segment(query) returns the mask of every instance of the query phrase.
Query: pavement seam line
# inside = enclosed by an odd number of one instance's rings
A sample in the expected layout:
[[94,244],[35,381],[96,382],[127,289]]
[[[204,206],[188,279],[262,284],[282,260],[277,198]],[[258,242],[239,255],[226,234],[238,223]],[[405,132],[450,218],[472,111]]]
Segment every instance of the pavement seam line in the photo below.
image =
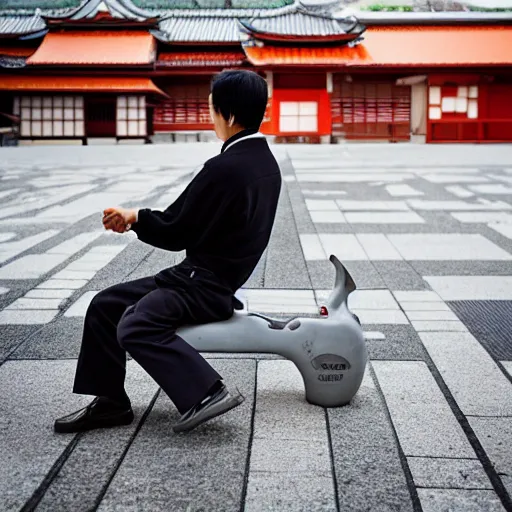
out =
[[94,502],[92,511],[96,511],[108,490],[109,487],[116,475],[126,456],[138,433],[141,429],[147,418],[151,412],[161,392],[161,388],[159,388],[141,417],[134,431],[130,437],[109,478],[102,488]]
[[339,496],[338,481],[337,483],[336,470],[334,456],[332,440],[329,417],[327,408],[324,408],[325,417],[327,433],[327,437],[328,441],[332,476],[336,511],[340,512]]
[[52,483],[78,444],[84,433],[79,433],[73,438],[52,466],[50,470],[25,504],[20,512],[33,512],[45,495],[47,491],[51,486]]
[[256,358],[255,371],[254,391],[253,396],[253,405],[251,417],[250,428],[250,433],[248,443],[248,449],[246,461],[246,465],[242,489],[240,504],[240,512],[244,512],[245,508],[245,503],[247,495],[248,485],[250,473],[250,468],[252,449],[253,440],[254,434],[254,428],[256,408],[257,395],[258,373],[259,362]]

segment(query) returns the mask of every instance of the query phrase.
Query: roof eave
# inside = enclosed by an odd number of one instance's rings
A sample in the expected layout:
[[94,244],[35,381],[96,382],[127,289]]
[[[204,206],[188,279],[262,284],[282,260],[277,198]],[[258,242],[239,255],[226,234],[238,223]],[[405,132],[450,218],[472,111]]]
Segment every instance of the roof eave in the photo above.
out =
[[[382,12],[360,11],[355,14],[360,22],[369,26],[376,25],[406,25],[410,24],[417,25],[436,25],[460,23],[467,24],[481,24],[512,23],[512,12],[501,12],[497,13],[485,12]],[[346,18],[348,11],[342,11],[333,14],[333,18],[340,20]]]

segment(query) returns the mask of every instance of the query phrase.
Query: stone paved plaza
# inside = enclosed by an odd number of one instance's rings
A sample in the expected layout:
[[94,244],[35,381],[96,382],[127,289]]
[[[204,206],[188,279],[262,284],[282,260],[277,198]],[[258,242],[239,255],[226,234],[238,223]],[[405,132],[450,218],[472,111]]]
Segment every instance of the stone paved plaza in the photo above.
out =
[[247,399],[242,406],[188,434],[174,434],[170,427],[179,415],[170,401],[132,360],[128,364],[127,388],[137,417],[131,426],[76,435],[53,434],[53,419],[81,407],[91,399],[71,393],[85,310],[95,292],[119,282],[149,275],[182,259],[182,253],[167,253],[139,242],[134,234],[105,233],[100,222],[103,208],[118,205],[164,208],[176,198],[207,158],[219,151],[220,143],[179,145],[3,148],[0,158],[0,510],[228,512],[233,511],[389,511],[460,512],[512,510],[512,148],[508,146],[440,146],[360,144],[272,146],[283,172],[282,197],[271,241],[262,260],[240,293],[249,309],[281,317],[316,315],[334,281],[334,270],[327,257],[334,253],[346,266],[359,286],[348,302],[363,323],[370,359],[362,386],[349,407],[325,409],[306,403],[299,373],[290,361],[267,354],[206,354],[230,385],[237,385]]

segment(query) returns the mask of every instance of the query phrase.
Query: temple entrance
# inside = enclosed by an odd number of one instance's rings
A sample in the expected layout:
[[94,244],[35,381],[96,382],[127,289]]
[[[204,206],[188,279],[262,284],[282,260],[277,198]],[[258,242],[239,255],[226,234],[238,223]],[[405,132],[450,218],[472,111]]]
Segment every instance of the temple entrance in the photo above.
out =
[[116,96],[95,96],[86,99],[85,107],[86,129],[86,133],[87,137],[116,137]]

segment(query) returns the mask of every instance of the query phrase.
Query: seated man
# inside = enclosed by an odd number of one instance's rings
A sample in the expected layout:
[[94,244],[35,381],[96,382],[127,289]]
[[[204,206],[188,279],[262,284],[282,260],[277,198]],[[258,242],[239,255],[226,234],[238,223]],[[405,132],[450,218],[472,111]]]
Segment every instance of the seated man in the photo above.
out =
[[268,98],[267,85],[263,78],[251,71],[225,71],[214,77],[209,98],[211,115],[217,136],[224,141],[220,154],[208,160],[176,201],[165,210],[109,208],[104,211],[103,223],[105,228],[120,233],[132,229],[140,240],[155,247],[173,251],[186,250],[186,258],[176,266],[162,270],[156,275],[112,286],[96,295],[89,306],[84,322],[83,338],[72,392],[97,396],[87,407],[55,421],[55,432],[75,432],[132,423],[134,416],[124,385],[127,352],[141,365],[171,399],[182,416],[173,428],[175,432],[187,431],[238,406],[245,399],[238,393],[230,394],[219,375],[198,352],[175,333],[180,326],[226,320],[233,315],[234,294],[249,278],[268,244],[274,222],[281,186],[281,174],[277,163],[263,135],[259,133]]

